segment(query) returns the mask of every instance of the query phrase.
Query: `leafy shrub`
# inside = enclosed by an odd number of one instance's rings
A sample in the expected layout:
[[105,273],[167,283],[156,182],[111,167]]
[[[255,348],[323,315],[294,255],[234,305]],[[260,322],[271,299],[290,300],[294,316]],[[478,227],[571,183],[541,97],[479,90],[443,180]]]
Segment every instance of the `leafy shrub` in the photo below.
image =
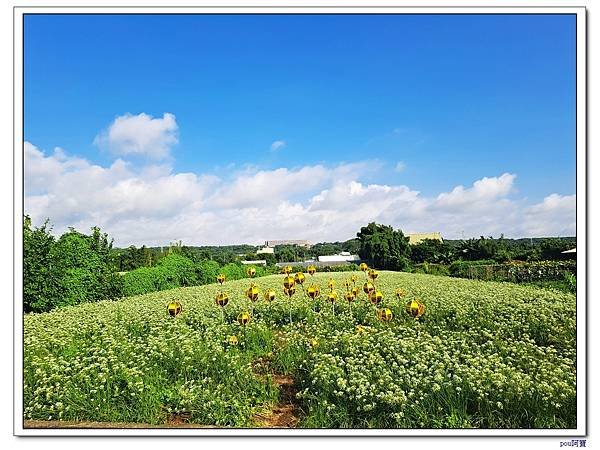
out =
[[241,279],[246,277],[246,269],[243,265],[236,263],[229,263],[222,267],[221,270],[222,273],[225,274],[226,280],[236,280]]
[[425,262],[421,264],[417,264],[413,266],[413,273],[421,273],[435,275],[447,276],[450,274],[449,267],[443,264],[433,264]]
[[58,274],[54,271],[50,256],[51,249],[55,242],[54,238],[50,233],[50,229],[47,221],[41,226],[37,228],[32,227],[30,218],[25,215],[23,231],[23,250],[24,254],[23,265],[23,299],[25,312],[36,311],[46,311],[52,308],[52,299],[60,297],[60,290]]
[[114,272],[110,258],[111,245],[106,234],[101,234],[97,227],[92,228],[92,235],[86,235],[71,229],[56,240],[50,235],[47,220],[40,228],[32,228],[30,219],[26,215],[24,222],[24,312],[37,312],[48,311],[56,307],[116,298],[122,296],[123,282]]
[[576,293],[577,288],[576,283],[576,277],[573,273],[566,271],[565,271],[563,275],[564,275],[564,280],[570,292],[575,293]]
[[216,278],[219,273],[220,269],[220,265],[216,261],[210,260],[205,260],[198,263],[195,268],[196,272],[197,279],[199,284],[207,284],[214,283]]
[[163,277],[168,285],[174,285],[173,287],[196,285],[198,281],[194,263],[188,258],[179,254],[173,253],[162,258],[157,266],[159,270],[159,276]]
[[566,261],[551,261],[519,262],[515,261],[503,264],[491,264],[486,260],[479,261],[456,261],[450,265],[449,270],[451,276],[459,277],[500,281],[510,281],[520,283],[526,282],[549,281],[564,280],[565,273],[575,274],[576,270],[576,262],[568,260]]
[[576,262],[571,260],[566,261],[542,261],[527,263],[521,263],[515,262],[507,264],[508,268],[508,275],[512,281],[519,282],[553,280],[563,280],[565,273],[576,274]]
[[459,277],[464,278],[477,278],[472,275],[474,272],[473,267],[478,266],[489,266],[496,265],[496,262],[493,260],[478,260],[472,261],[458,260],[449,265],[449,272],[451,276]]
[[152,267],[142,267],[126,273],[122,275],[123,285],[123,294],[126,296],[131,296],[153,292],[157,289],[155,287],[156,269]]

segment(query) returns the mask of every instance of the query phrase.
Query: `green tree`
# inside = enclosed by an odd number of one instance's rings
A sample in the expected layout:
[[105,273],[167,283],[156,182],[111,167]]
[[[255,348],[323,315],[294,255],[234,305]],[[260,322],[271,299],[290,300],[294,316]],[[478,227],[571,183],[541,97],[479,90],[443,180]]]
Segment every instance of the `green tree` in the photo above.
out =
[[59,280],[53,263],[50,254],[55,241],[54,237],[50,234],[49,221],[45,221],[43,225],[37,228],[32,227],[30,216],[25,216],[23,226],[23,306],[25,312],[49,310],[49,302],[60,295]]
[[54,306],[74,305],[80,303],[97,301],[107,299],[113,299],[122,295],[122,281],[115,272],[111,263],[110,250],[112,246],[106,234],[102,235],[98,228],[93,228],[91,237],[70,228],[68,232],[64,233],[52,247],[50,255],[53,265],[53,272],[59,279],[61,294],[57,298],[51,299]]
[[569,259],[571,255],[561,253],[574,247],[572,243],[568,241],[557,238],[547,238],[542,241],[540,245],[540,258],[547,260],[560,260]]
[[115,271],[115,263],[113,259],[112,244],[106,233],[101,233],[99,228],[93,227],[91,235],[85,235],[72,229],[65,233],[57,240],[50,234],[47,220],[40,228],[32,228],[30,217],[24,216],[24,312],[40,312],[47,311],[55,307],[116,298],[122,295],[122,281]]
[[370,261],[376,268],[392,270],[404,270],[408,268],[410,264],[409,258],[411,250],[408,241],[408,237],[405,237],[401,230],[394,230],[391,226],[381,225],[373,222],[362,228],[357,234],[360,245],[359,255],[363,259]]
[[258,259],[265,259],[267,263],[268,266],[273,266],[278,262],[276,256],[273,254],[262,254],[257,256],[261,257]]
[[423,262],[442,264],[448,264],[454,259],[454,252],[452,246],[446,243],[433,239],[425,239],[420,242],[411,246],[411,260],[417,263],[425,263]]
[[164,279],[160,282],[165,284],[158,290],[173,287],[197,285],[198,281],[196,271],[196,267],[192,260],[178,253],[172,253],[161,259],[156,268],[159,274]]
[[220,265],[215,261],[207,259],[200,262],[196,264],[196,274],[199,284],[208,284],[216,282],[216,278],[220,271]]
[[296,247],[297,246],[285,245],[280,245],[275,247],[275,251],[274,253],[276,258],[278,262],[292,262],[297,261],[298,257],[298,253]]
[[457,252],[460,259],[473,261],[474,260],[492,260],[496,250],[496,246],[491,238],[487,239],[482,236],[478,239],[471,238],[471,239],[460,241]]
[[342,251],[347,251],[351,253],[352,254],[358,254],[360,249],[360,243],[359,239],[355,238],[344,242],[342,245]]

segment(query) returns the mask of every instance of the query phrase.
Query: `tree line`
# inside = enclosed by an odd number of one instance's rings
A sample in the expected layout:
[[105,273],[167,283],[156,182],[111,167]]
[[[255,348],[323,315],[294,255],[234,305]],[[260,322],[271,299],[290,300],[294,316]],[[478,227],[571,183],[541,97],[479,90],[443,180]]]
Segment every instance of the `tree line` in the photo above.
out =
[[400,230],[396,230],[389,226],[371,223],[359,230],[357,235],[359,243],[359,254],[361,258],[370,261],[374,267],[392,270],[409,270],[413,265],[425,263],[449,265],[458,261],[486,261],[490,264],[501,263],[512,261],[523,261],[528,262],[554,260],[559,261],[574,259],[576,255],[561,253],[576,246],[576,238],[551,238],[507,239],[502,236],[498,238],[488,237],[473,238],[465,240],[442,240],[426,239],[416,244],[410,245],[408,237]]
[[[33,226],[29,217],[25,215],[23,223],[23,292],[25,312],[42,312],[58,307],[121,297],[183,286],[212,283],[218,273],[224,272],[229,280],[245,277],[245,269],[240,261],[257,259],[256,247],[247,245],[193,247],[177,242],[165,247],[130,247],[123,249],[114,248],[112,239],[97,227],[93,227],[89,236],[71,228],[59,237],[53,235],[48,220],[38,227]],[[371,223],[360,229],[356,238],[344,242],[320,243],[308,248],[288,245],[276,246],[274,254],[259,255],[269,264],[257,268],[259,276],[278,272],[275,262],[303,261],[310,258],[347,251],[356,254],[374,268],[401,271],[411,270],[413,266],[424,263],[451,264],[460,261],[490,262],[557,260],[570,258],[561,252],[575,246],[575,238],[523,239],[519,240],[484,238],[454,241],[425,240],[412,246],[402,231],[386,225]]]

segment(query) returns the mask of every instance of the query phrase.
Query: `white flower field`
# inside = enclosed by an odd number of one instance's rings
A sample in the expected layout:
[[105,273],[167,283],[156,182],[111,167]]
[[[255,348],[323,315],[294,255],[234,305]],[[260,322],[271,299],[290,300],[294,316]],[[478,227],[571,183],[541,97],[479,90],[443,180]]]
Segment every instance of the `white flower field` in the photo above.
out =
[[[383,299],[377,306],[370,302],[362,288],[366,278],[363,272],[319,273],[308,275],[291,297],[284,295],[283,274],[158,292],[118,300],[84,304],[24,316],[24,408],[26,420],[96,421],[160,424],[175,420],[203,425],[242,427],[270,426],[264,421],[284,399],[277,378],[284,376],[292,378],[294,426],[313,428],[574,428],[576,424],[576,297],[568,293],[507,283],[484,282],[429,275],[381,271],[374,282]],[[405,307],[413,299],[424,304],[424,313],[418,318]],[[314,300],[304,293],[313,284],[321,289]],[[228,299],[225,306],[215,304],[218,293],[226,293]],[[181,309],[169,314],[166,305],[178,301]],[[359,296],[346,295],[356,283]],[[246,311],[251,319],[243,326],[241,316]],[[259,291],[249,289],[252,280]]]

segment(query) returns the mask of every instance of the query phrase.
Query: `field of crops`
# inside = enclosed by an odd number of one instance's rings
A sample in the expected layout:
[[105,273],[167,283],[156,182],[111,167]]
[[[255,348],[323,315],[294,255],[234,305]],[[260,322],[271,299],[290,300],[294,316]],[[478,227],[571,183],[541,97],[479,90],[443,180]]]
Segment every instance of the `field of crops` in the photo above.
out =
[[[344,283],[353,273],[319,273],[306,277],[305,287],[315,282],[322,290],[317,300],[309,299],[299,287],[290,300],[283,295],[283,274],[255,279],[261,295],[253,303],[244,296],[250,280],[176,289],[113,301],[85,304],[41,314],[27,314],[24,320],[24,419],[45,420],[163,423],[174,420],[210,425],[243,427],[268,426],[266,420],[283,401],[278,379],[285,376],[292,381],[295,427],[483,428],[574,428],[576,424],[576,300],[571,294],[511,284],[467,280],[407,273],[381,272],[375,283],[384,296],[379,308],[389,308],[393,315],[390,321],[381,321],[363,293],[351,304],[344,299]],[[405,311],[406,302],[416,297],[425,305],[425,314],[416,319]],[[335,305],[327,300],[328,280],[332,278],[339,296]],[[183,311],[175,317],[168,316],[167,303],[180,301]],[[229,303],[222,309],[214,303],[219,290],[229,293]],[[241,312],[249,312],[252,320],[244,327],[236,320]],[[271,287],[277,296],[269,303],[262,294]],[[399,287],[406,292],[401,299],[394,294]],[[356,272],[361,288],[365,274]]]

